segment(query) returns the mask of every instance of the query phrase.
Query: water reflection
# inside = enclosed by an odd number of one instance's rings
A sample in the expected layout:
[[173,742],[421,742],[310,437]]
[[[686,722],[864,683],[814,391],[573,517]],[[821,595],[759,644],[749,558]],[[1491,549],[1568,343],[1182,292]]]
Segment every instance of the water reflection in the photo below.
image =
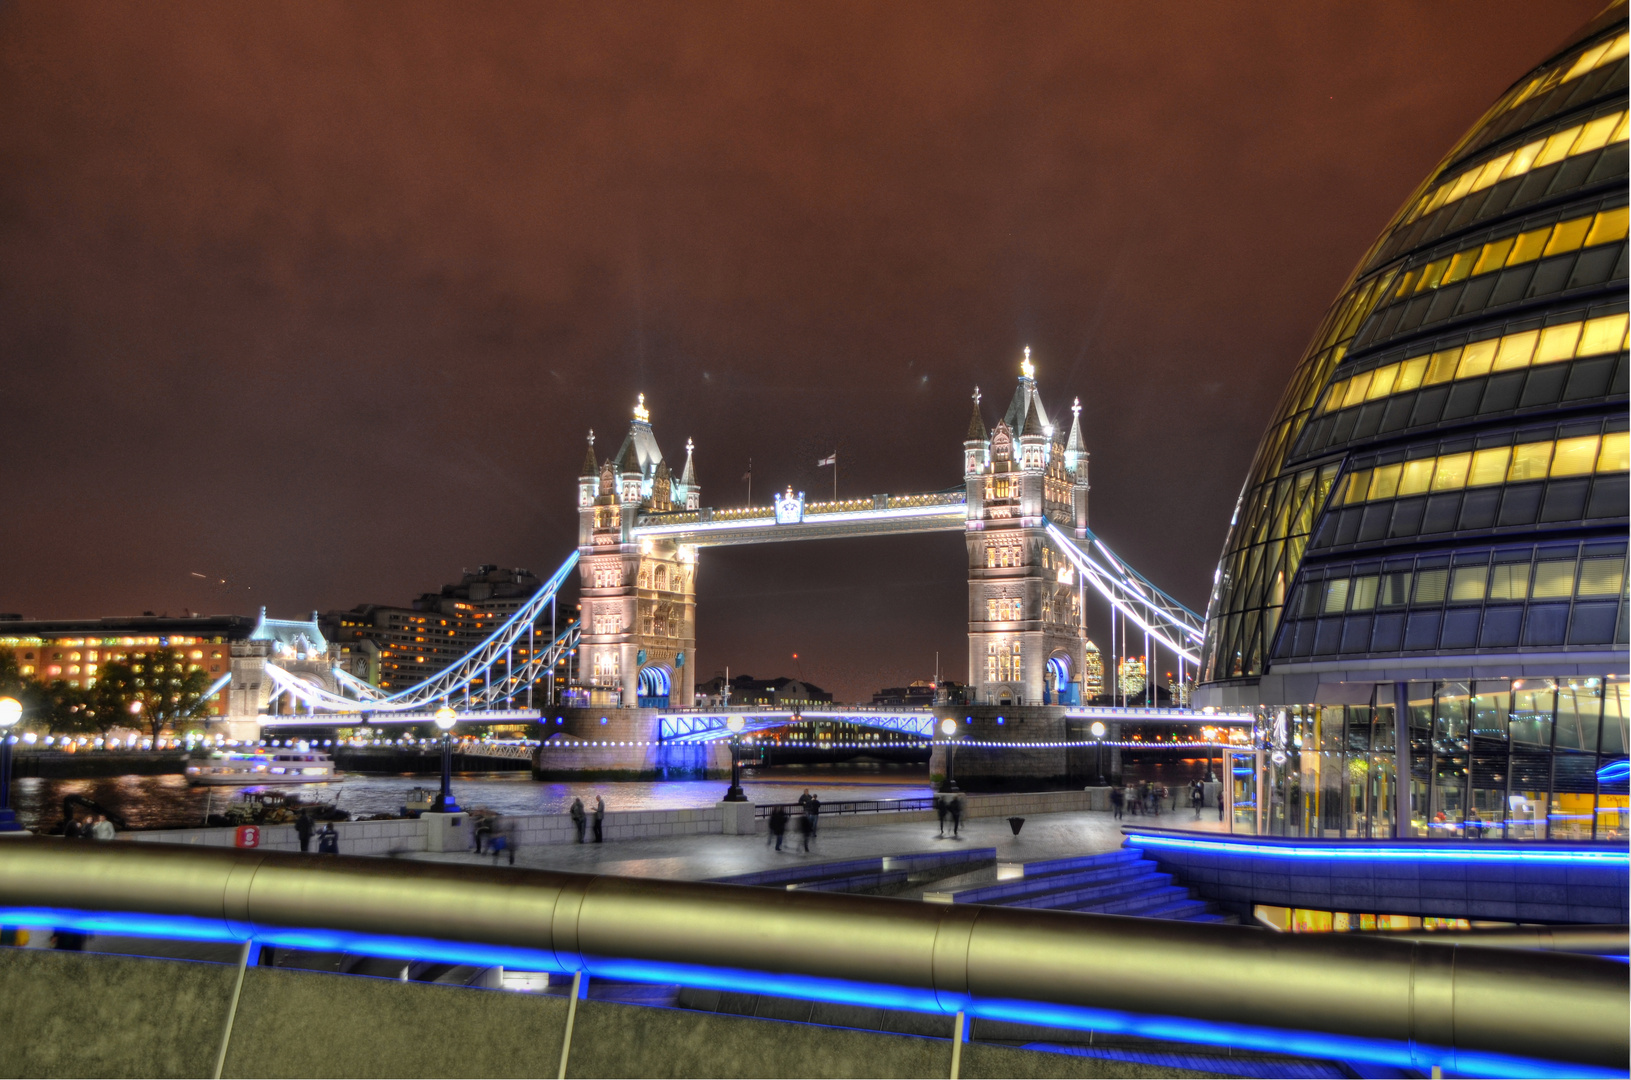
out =
[[[13,785],[13,805],[26,828],[52,830],[62,821],[62,800],[70,794],[85,797],[124,817],[133,829],[202,826],[207,813],[220,813],[248,789],[191,787],[182,775],[130,776],[84,779],[19,778]],[[720,800],[729,781],[605,782],[538,782],[523,774],[456,775],[454,793],[466,809],[486,808],[502,814],[565,814],[574,797],[604,797],[608,811],[679,809],[712,806]],[[827,802],[857,799],[917,798],[931,794],[926,766],[845,766],[743,770],[743,787],[748,799],[756,803],[793,802],[806,786]],[[398,812],[411,788],[435,785],[434,777],[408,776],[357,776],[341,782],[317,785],[282,785],[277,788],[309,801],[334,803],[354,816]]]

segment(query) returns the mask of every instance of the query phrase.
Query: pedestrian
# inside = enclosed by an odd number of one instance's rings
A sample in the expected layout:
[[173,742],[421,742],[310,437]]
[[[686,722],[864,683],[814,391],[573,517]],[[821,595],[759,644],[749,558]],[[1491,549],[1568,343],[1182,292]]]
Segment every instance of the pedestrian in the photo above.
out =
[[1113,814],[1113,818],[1118,820],[1123,818],[1123,813],[1125,797],[1122,788],[1112,788],[1110,795],[1110,800],[1112,804]]
[[812,795],[806,806],[806,812],[810,819],[812,837],[818,833],[821,804],[818,796]]
[[1141,813],[1140,797],[1135,786],[1129,783],[1125,789],[1124,799],[1126,804],[1127,812],[1135,816]]
[[63,824],[63,835],[65,839],[76,839],[83,838],[83,828],[77,813],[70,812],[65,818]]
[[805,789],[803,793],[798,800],[798,804],[802,807],[808,804],[812,797],[813,797],[809,789]]
[[963,813],[963,803],[960,796],[953,796],[950,801],[949,812],[952,822],[954,839],[959,835],[961,821]]
[[575,835],[575,843],[582,844],[585,840],[586,813],[582,800],[575,797],[571,805],[569,814],[573,824]]
[[104,815],[98,813],[90,830],[90,838],[96,840],[103,841],[114,840],[116,832],[115,827]]
[[299,843],[299,850],[303,853],[308,853],[310,842],[314,829],[314,823],[309,811],[303,809],[295,820],[295,829]]
[[488,848],[496,867],[501,855],[507,853],[509,864],[513,866],[515,861],[514,847],[509,834],[509,828],[501,819],[495,817],[491,822]]
[[1171,810],[1174,814],[1177,808],[1180,795],[1179,787],[1174,786],[1170,789],[1171,803]]
[[1224,801],[1222,795],[1222,786],[1220,783],[1217,795],[1217,803],[1218,819],[1220,822],[1224,821]]
[[810,843],[814,832],[813,817],[807,811],[799,815],[798,827],[802,840],[802,850],[807,853],[810,849]]
[[769,837],[766,841],[773,840],[775,851],[781,851],[788,820],[787,810],[780,804],[773,806],[769,818]]
[[338,834],[332,822],[327,824],[319,835],[319,845],[318,850],[320,854],[333,855],[338,855]]
[[934,799],[934,806],[937,816],[939,825],[938,836],[943,837],[949,810],[946,798],[942,795],[936,795]]
[[593,842],[598,844],[603,842],[603,823],[605,815],[605,806],[603,798],[597,795],[595,808],[593,812]]
[[485,813],[473,815],[475,824],[473,829],[474,849],[475,853],[479,855],[483,853],[493,829],[492,819]]
[[1199,779],[1191,784],[1191,799],[1194,812],[1194,820],[1200,820],[1202,816],[1202,809],[1204,805],[1204,785]]

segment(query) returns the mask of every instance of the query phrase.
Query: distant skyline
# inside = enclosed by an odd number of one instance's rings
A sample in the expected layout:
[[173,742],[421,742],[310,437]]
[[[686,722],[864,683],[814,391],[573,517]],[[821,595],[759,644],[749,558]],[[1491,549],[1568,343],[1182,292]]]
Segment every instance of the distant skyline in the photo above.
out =
[[[1601,7],[1601,2],[1467,3],[623,5],[386,5],[10,4],[0,7],[0,444],[7,497],[0,515],[0,609],[43,618],[189,611],[290,616],[366,603],[403,604],[483,562],[550,572],[576,542],[573,485],[591,426],[602,458],[616,450],[639,392],[675,468],[693,437],[704,506],[743,503],[750,457],[756,502],[788,485],[825,498],[832,474],[815,463],[837,448],[841,496],[955,487],[972,387],[982,387],[988,423],[1005,407],[1027,344],[1050,410],[1079,397],[1093,472],[1092,525],[1141,571],[1199,611],[1256,441],[1314,325],[1387,218],[1498,93]],[[966,558],[958,535],[707,550],[699,573],[698,674],[797,674],[848,700],[934,672],[966,679]]]

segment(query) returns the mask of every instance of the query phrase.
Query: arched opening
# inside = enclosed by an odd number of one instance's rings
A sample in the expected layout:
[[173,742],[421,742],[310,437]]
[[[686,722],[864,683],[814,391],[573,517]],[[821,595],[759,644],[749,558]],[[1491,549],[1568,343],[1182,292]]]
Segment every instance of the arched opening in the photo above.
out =
[[1045,704],[1072,705],[1080,705],[1080,684],[1072,679],[1072,666],[1070,656],[1062,651],[1056,651],[1047,661],[1044,684]]
[[665,665],[649,665],[639,670],[637,692],[639,706],[651,708],[669,708],[672,679],[671,673]]

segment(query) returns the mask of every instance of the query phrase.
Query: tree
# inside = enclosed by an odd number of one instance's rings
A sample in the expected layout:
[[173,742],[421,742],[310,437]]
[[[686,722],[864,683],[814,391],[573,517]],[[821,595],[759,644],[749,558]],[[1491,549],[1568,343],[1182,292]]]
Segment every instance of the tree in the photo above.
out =
[[155,744],[165,728],[177,724],[202,704],[209,679],[200,665],[190,663],[181,649],[166,647],[135,658],[131,664],[137,686],[136,699],[142,703],[139,718],[144,720]]
[[87,727],[105,737],[116,726],[129,725],[139,722],[130,711],[130,705],[139,698],[140,684],[132,664],[122,661],[113,661],[103,665],[95,684],[86,691],[81,706],[81,714]]
[[92,721],[88,705],[95,690],[82,689],[78,684],[59,679],[45,686],[38,716],[52,734],[87,734],[98,730]]

